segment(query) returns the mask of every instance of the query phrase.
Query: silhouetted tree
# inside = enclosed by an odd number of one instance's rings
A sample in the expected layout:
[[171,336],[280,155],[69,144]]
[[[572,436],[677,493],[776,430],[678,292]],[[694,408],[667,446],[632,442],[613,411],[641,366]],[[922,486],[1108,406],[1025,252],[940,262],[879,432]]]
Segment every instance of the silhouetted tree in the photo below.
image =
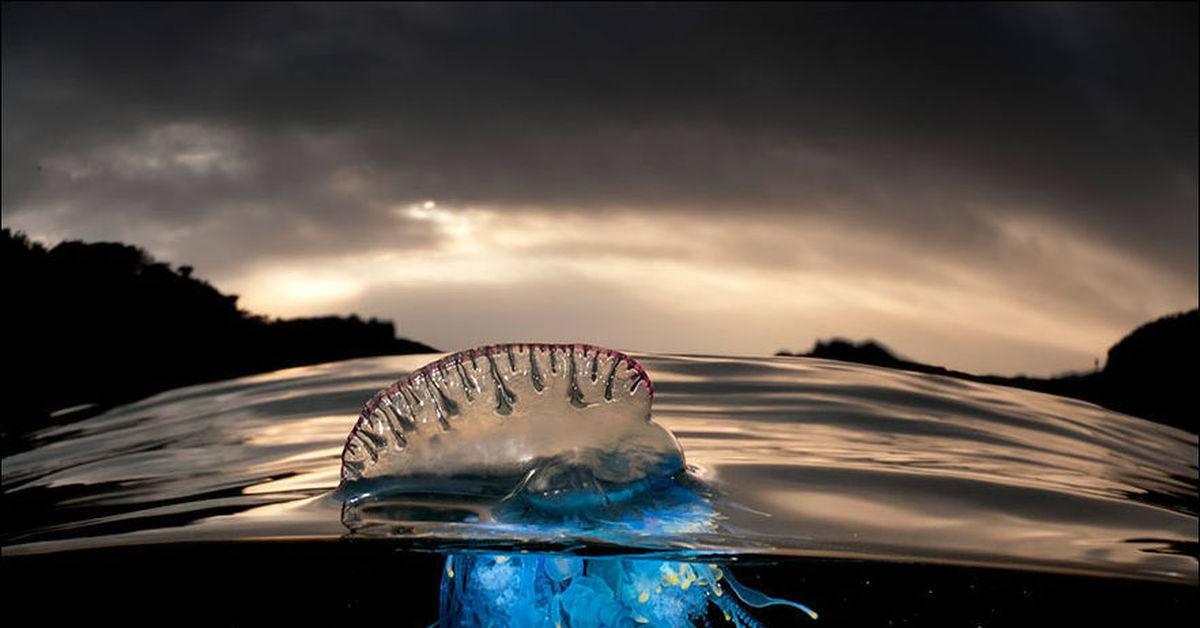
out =
[[185,266],[176,271],[136,247],[115,243],[64,242],[50,249],[4,228],[0,243],[5,271],[5,299],[7,314],[4,343],[11,374],[7,376],[8,402],[2,425],[5,436],[43,420],[50,413],[79,404],[114,404],[182,385],[305,364],[365,356],[436,351],[427,345],[395,337],[394,324],[373,319],[364,322],[359,317],[270,320],[238,309],[236,296],[222,294],[208,283],[192,277],[192,267]]

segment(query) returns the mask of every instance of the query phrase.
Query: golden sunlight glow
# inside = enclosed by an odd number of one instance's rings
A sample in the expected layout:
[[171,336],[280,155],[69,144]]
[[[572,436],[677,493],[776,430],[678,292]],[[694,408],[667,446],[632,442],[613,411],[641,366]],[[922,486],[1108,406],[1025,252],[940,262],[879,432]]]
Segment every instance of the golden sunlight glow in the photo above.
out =
[[364,284],[349,276],[340,276],[317,269],[277,268],[255,276],[242,289],[255,294],[252,303],[270,303],[263,310],[279,316],[296,316],[313,315],[326,304],[335,303],[352,297],[362,292]]
[[[417,222],[432,227],[439,238],[433,248],[383,250],[262,267],[223,283],[246,295],[245,308],[290,316],[339,311],[398,319],[410,336],[452,348],[476,338],[456,337],[450,321],[436,313],[441,298],[464,304],[462,295],[486,290],[474,309],[521,298],[531,320],[546,310],[606,294],[639,305],[646,314],[636,326],[598,311],[567,326],[578,335],[649,351],[768,353],[782,347],[806,349],[814,338],[836,335],[879,338],[903,353],[912,346],[915,358],[988,371],[1085,368],[1134,323],[1188,304],[1172,301],[1190,290],[1163,281],[1154,268],[1061,227],[1014,214],[994,214],[992,219],[1000,263],[985,264],[953,247],[915,251],[911,242],[883,231],[869,233],[831,220],[782,215],[757,215],[751,222],[730,214],[653,211],[548,212],[536,209],[454,208],[428,201],[394,207],[398,228]],[[1088,307],[1098,300],[1115,298],[1144,307],[1121,318]],[[470,330],[482,339],[514,333],[507,327],[487,330],[490,319],[482,309],[469,317]],[[379,310],[380,303],[359,301],[372,295],[399,298],[393,310]]]

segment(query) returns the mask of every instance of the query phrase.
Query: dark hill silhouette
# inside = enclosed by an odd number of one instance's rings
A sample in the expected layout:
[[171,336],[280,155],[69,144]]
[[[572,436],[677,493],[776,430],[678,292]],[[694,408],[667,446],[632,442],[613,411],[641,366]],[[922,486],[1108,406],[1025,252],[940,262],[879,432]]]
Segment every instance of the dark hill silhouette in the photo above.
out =
[[49,249],[5,228],[0,243],[5,272],[6,321],[5,338],[7,404],[2,425],[7,450],[10,437],[45,422],[50,414],[74,406],[93,403],[102,408],[180,386],[288,367],[356,357],[437,351],[422,343],[396,338],[393,323],[354,316],[273,320],[238,309],[236,295],[223,295],[206,282],[192,277],[192,267],[173,268],[156,261],[140,248],[117,243],[64,242]]
[[1015,377],[970,374],[899,358],[885,346],[873,340],[857,343],[839,338],[817,342],[809,352],[801,354],[781,350],[775,355],[823,358],[947,376],[994,384],[1005,385],[1076,398],[1122,412],[1182,428],[1195,433],[1200,425],[1200,408],[1193,391],[1200,374],[1197,364],[1199,311],[1194,309],[1161,318],[1141,326],[1110,348],[1104,369],[1092,373],[1066,374],[1051,378]]
[[1103,404],[1122,411],[1179,425],[1186,422],[1190,431],[1197,432],[1200,404],[1196,403],[1195,390],[1198,380],[1197,351],[1200,347],[1200,311],[1195,309],[1159,319],[1141,326],[1109,349],[1105,366],[1097,381],[1096,394]]

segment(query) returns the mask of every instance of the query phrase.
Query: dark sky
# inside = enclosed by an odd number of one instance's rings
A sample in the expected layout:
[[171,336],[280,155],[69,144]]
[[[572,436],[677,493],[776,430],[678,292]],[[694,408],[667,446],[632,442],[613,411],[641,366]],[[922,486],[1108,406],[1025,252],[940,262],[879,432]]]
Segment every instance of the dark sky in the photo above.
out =
[[49,242],[73,238],[129,241],[243,296],[243,306],[279,316],[356,312],[397,319],[404,334],[453,350],[481,341],[588,340],[633,350],[754,354],[807,346],[819,335],[876,336],[911,357],[974,370],[1044,372],[1085,367],[1133,325],[1197,303],[1197,4],[907,5],[59,5],[6,3],[3,8],[3,223]]

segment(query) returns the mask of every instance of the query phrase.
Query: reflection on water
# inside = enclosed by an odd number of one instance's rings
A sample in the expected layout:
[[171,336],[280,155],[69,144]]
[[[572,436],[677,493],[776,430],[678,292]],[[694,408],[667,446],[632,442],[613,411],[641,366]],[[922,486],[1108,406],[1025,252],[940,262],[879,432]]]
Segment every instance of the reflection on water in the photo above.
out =
[[[694,473],[712,487],[713,531],[664,531],[639,539],[641,547],[686,548],[693,553],[876,558],[1103,574],[1196,583],[1197,561],[1179,550],[1196,544],[1197,436],[1108,411],[1078,401],[933,376],[808,359],[749,359],[635,355],[656,382],[655,418],[679,437]],[[432,359],[428,356],[398,356],[319,365],[172,391],[71,425],[44,430],[31,450],[4,459],[5,556],[167,541],[338,538],[348,534],[391,535],[428,547],[477,539],[498,544],[519,542],[529,530],[473,525],[467,508],[437,503],[410,503],[393,529],[347,532],[340,502],[329,495],[339,482],[339,453],[364,401],[379,389]],[[542,540],[564,548],[605,539],[576,538],[568,531]]]

